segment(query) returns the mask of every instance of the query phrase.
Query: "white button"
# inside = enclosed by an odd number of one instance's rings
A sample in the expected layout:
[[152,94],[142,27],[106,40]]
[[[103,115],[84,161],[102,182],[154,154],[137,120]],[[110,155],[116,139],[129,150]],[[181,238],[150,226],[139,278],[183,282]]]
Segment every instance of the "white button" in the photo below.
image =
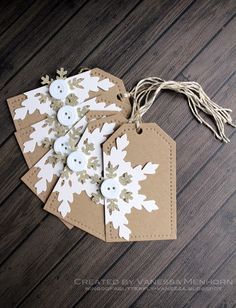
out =
[[71,106],[64,106],[59,109],[57,114],[57,118],[60,123],[61,124],[65,126],[71,126],[76,122],[77,118],[75,109]]
[[66,81],[62,79],[59,79],[52,82],[49,87],[49,92],[52,97],[56,99],[62,100],[65,99],[68,94],[69,91],[68,86]]
[[70,150],[68,143],[68,138],[67,138],[64,136],[62,136],[55,140],[54,145],[54,150],[56,153],[57,154],[68,154],[69,152],[69,148]]
[[107,179],[102,182],[100,189],[103,196],[108,199],[114,199],[119,197],[120,193],[120,186],[118,182],[114,179]]
[[67,165],[72,171],[77,172],[84,170],[86,170],[87,166],[86,162],[86,158],[85,158],[84,154],[79,151],[73,151],[67,158]]

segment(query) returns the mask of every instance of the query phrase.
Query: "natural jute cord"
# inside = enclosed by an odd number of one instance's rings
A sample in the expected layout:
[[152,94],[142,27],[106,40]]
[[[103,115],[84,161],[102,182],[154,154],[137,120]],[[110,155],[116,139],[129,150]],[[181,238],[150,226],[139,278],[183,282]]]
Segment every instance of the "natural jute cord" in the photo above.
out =
[[[148,110],[151,107],[161,90],[171,90],[186,96],[190,110],[199,122],[207,126],[214,134],[218,139],[227,143],[230,141],[225,134],[225,125],[226,123],[234,127],[236,127],[232,120],[230,114],[232,110],[227,108],[223,108],[212,101],[207,95],[202,88],[201,85],[196,82],[189,82],[167,81],[157,77],[149,77],[151,78],[142,79],[128,94],[133,102],[131,116],[129,121],[136,124],[137,131],[139,129],[142,121],[142,117]],[[216,125],[216,129],[209,124],[200,114],[201,111],[211,117]]]

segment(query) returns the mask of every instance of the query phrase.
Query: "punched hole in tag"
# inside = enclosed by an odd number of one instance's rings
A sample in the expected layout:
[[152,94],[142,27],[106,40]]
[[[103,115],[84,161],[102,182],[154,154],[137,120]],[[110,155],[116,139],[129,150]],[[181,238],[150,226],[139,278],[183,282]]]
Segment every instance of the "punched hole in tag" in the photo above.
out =
[[141,128],[137,128],[136,133],[137,131],[137,134],[141,135],[143,133],[143,129]]

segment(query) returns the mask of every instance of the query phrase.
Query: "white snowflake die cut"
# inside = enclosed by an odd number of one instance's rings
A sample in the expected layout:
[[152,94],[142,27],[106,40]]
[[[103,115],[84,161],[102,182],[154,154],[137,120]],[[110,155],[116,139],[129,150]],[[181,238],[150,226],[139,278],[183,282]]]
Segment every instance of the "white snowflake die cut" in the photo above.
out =
[[93,70],[88,71],[68,78],[65,76],[67,72],[62,69],[57,70],[57,74],[56,82],[60,81],[65,84],[66,88],[66,95],[61,97],[56,95],[54,97],[52,96],[54,92],[50,90],[50,86],[55,80],[49,78],[49,76],[43,77],[42,78],[44,86],[24,93],[26,99],[21,102],[21,107],[14,109],[14,120],[22,120],[26,119],[28,115],[31,115],[36,112],[39,112],[39,114],[47,116],[51,116],[56,113],[55,109],[55,105],[65,105],[67,101],[72,105],[77,105],[83,102],[88,99],[90,95],[89,92],[92,91],[96,93],[100,90],[107,91],[116,85],[107,78],[100,78],[96,76],[93,76]]
[[[158,206],[154,200],[148,200],[146,196],[138,192],[141,188],[139,182],[145,180],[149,174],[153,174],[156,172],[159,165],[148,161],[144,166],[140,165],[133,167],[130,162],[124,160],[127,153],[125,150],[129,143],[126,133],[116,139],[116,146],[112,147],[109,154],[103,153],[104,181],[101,186],[101,191],[103,191],[103,186],[107,189],[117,191],[113,196],[112,192],[109,196],[109,190],[106,198],[106,193],[104,193],[105,199],[105,220],[106,224],[111,223],[115,229],[118,229],[119,237],[129,240],[130,235],[132,231],[128,227],[128,221],[126,214],[130,214],[133,207],[139,210],[145,209],[150,212],[158,210]],[[106,185],[106,181],[110,181],[108,185]]]
[[[47,191],[48,183],[50,183],[54,176],[59,177],[64,168],[67,155],[74,150],[73,146],[77,144],[88,123],[88,119],[85,115],[81,120],[76,123],[74,127],[70,129],[68,133],[64,136],[68,138],[69,149],[68,153],[63,155],[63,157],[59,156],[52,148],[33,166],[39,169],[37,176],[38,179],[34,185],[36,190],[37,194]],[[73,145],[71,146],[69,141],[73,141]],[[70,140],[71,137],[74,140]]]
[[[58,137],[63,135],[67,133],[73,125],[71,126],[64,126],[59,123],[55,114],[45,119],[30,126],[35,130],[29,135],[29,140],[25,141],[23,145],[23,153],[34,152],[36,147],[37,146],[41,147],[44,142],[45,138],[49,139],[51,143]],[[99,102],[95,96],[94,98],[81,103],[77,106],[73,107],[76,115],[76,121],[79,121],[89,110],[98,111],[119,111],[122,109],[114,103],[106,104],[100,97]]]
[[98,203],[102,203],[103,199],[100,193],[99,188],[102,176],[102,150],[101,145],[107,138],[107,137],[113,133],[116,127],[117,123],[115,122],[105,123],[100,127],[95,128],[92,132],[87,127],[76,148],[76,151],[79,155],[78,161],[82,161],[83,168],[79,171],[73,171],[67,166],[62,173],[53,191],[58,193],[58,200],[60,203],[58,210],[63,218],[65,218],[67,214],[71,212],[71,205],[74,200],[74,194],[80,194],[84,191],[88,196]]

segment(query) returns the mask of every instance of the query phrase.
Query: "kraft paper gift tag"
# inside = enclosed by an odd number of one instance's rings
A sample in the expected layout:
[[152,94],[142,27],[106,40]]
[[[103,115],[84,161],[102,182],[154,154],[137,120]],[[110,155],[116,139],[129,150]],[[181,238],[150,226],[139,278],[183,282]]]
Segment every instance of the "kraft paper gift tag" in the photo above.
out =
[[127,241],[161,240],[176,239],[176,149],[175,142],[156,124],[151,123],[147,124],[142,124],[138,133],[134,124],[123,124],[103,145],[103,158],[104,180],[101,186],[101,191],[105,200],[105,214],[106,242]]
[[[30,168],[34,165],[46,154],[48,150],[48,146],[53,143],[54,140],[61,136],[65,135],[74,124],[85,115],[88,110],[101,111],[118,111],[123,113],[126,117],[130,114],[131,108],[129,101],[122,101],[117,98],[117,95],[120,89],[116,88],[112,93],[108,92],[106,95],[104,94],[81,103],[75,107],[68,106],[74,110],[69,110],[64,113],[63,117],[70,115],[68,126],[59,124],[61,123],[58,120],[58,115],[52,118],[51,117],[43,120],[23,129],[16,132],[15,135],[25,159],[28,166]],[[74,120],[73,118],[73,114],[77,114]],[[116,92],[115,98],[114,96],[114,92]],[[61,109],[59,109],[58,114],[59,114]]]
[[[209,98],[197,82],[184,82],[166,81],[157,77],[151,77],[139,81],[130,94],[132,102],[132,112],[128,124],[122,125],[103,145],[103,161],[104,177],[100,187],[100,191],[104,199],[105,207],[105,224],[106,242],[176,239],[176,225],[176,149],[175,142],[155,123],[146,124],[142,122],[142,117],[152,105],[159,94],[163,89],[172,90],[186,96],[190,109],[195,117],[209,128],[220,141],[229,142],[224,129],[226,123],[235,127],[230,114],[231,110],[218,105]],[[213,119],[215,126],[214,128],[200,113],[204,113]]]
[[125,90],[123,82],[118,78],[100,69],[96,68],[67,78],[66,76],[67,72],[63,69],[57,70],[56,80],[53,81],[47,74],[46,77],[42,77],[42,82],[43,86],[11,98],[7,99],[8,104],[16,129],[17,130],[25,128],[44,119],[48,116],[50,117],[56,114],[55,107],[64,105],[66,102],[72,105],[79,104],[95,96],[98,96],[108,91],[112,94],[114,89],[114,97],[117,93],[117,88],[119,93],[124,93]]
[[89,123],[76,148],[76,151],[71,153],[67,159],[67,166],[62,173],[46,203],[44,209],[71,224],[78,227],[83,230],[88,232],[101,239],[105,240],[104,207],[99,201],[103,199],[99,191],[99,187],[102,177],[102,150],[101,145],[121,124],[128,122],[121,114],[117,114],[108,118],[103,118]]
[[93,122],[92,121],[103,117],[107,117],[111,116],[115,113],[111,111],[90,111],[85,114],[86,115],[72,127],[66,135],[58,138],[58,142],[66,146],[68,148],[65,150],[60,148],[58,153],[56,153],[53,147],[20,179],[41,199],[42,202],[46,202],[46,201],[57,181],[66,164],[66,160],[68,156],[74,149],[81,137],[88,124]]

